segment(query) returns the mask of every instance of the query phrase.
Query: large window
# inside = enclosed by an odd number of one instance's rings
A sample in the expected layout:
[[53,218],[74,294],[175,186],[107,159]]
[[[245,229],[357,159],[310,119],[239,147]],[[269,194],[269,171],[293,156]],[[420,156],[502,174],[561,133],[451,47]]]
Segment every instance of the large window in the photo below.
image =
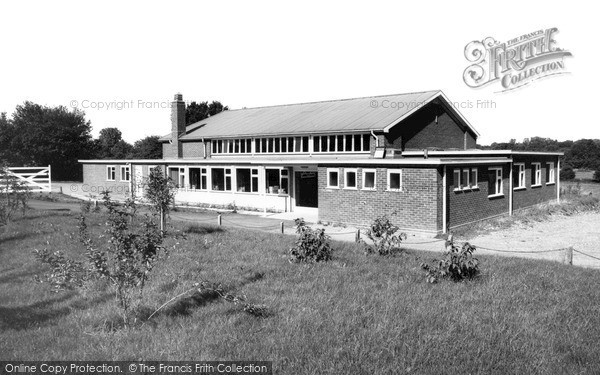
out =
[[284,168],[267,168],[265,171],[265,178],[267,193],[272,194],[278,194],[280,193],[285,194],[289,194],[289,174],[288,169]]
[[553,162],[549,162],[548,164],[547,162],[546,175],[546,185],[555,183],[555,173],[554,164]]
[[212,190],[217,191],[232,191],[231,180],[231,168],[212,168],[211,170]]
[[357,169],[351,169],[345,168],[344,171],[344,188],[347,189],[357,189]]
[[130,181],[130,166],[121,166],[120,169],[120,180],[122,181],[126,181],[126,182]]
[[303,137],[286,137],[264,138],[255,138],[255,153],[308,153],[309,139],[308,135]]
[[541,186],[542,182],[541,181],[541,163],[532,163],[532,186]]
[[488,193],[490,197],[495,196],[499,196],[503,195],[503,184],[502,171],[502,167],[490,167],[488,171],[489,172],[488,177]]
[[212,147],[212,154],[243,154],[252,153],[252,139],[248,138],[242,139],[231,139],[215,140],[211,141]]
[[339,188],[339,169],[335,168],[328,168],[327,171],[327,188]]
[[401,191],[402,189],[402,170],[400,169],[388,169],[387,178],[387,190],[392,191]]
[[106,169],[107,173],[106,176],[106,180],[109,181],[115,181],[116,179],[116,166],[107,166]]
[[190,188],[193,189],[208,190],[207,177],[207,168],[189,168],[189,172]]
[[363,169],[362,178],[363,182],[362,187],[365,190],[375,190],[376,188],[376,170],[374,169]]
[[526,187],[525,172],[525,164],[523,163],[515,163],[514,165],[513,176],[513,181],[514,189],[525,189]]
[[478,189],[478,168],[461,168],[454,169],[453,179],[454,191],[469,189]]
[[368,152],[370,149],[370,134],[356,134],[355,135],[321,136],[313,136],[313,152],[317,153],[336,152]]
[[236,176],[237,192],[258,192],[258,169],[250,168],[237,168],[236,171]]

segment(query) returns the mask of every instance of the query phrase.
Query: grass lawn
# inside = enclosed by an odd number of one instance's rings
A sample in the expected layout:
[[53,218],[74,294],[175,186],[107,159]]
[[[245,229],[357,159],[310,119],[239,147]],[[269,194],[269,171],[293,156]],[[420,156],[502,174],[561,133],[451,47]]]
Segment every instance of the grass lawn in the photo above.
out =
[[[376,374],[401,373],[432,374],[597,373],[600,368],[600,272],[548,262],[500,257],[480,257],[483,275],[477,280],[460,283],[427,284],[419,263],[432,258],[432,253],[410,252],[393,257],[366,256],[355,244],[335,243],[334,260],[324,264],[306,265],[289,263],[286,253],[295,237],[242,230],[226,229],[210,226],[197,226],[165,262],[157,267],[146,291],[146,306],[153,310],[202,279],[222,283],[228,291],[247,295],[250,302],[267,304],[270,315],[262,319],[245,313],[238,307],[212,295],[194,294],[168,306],[147,324],[130,328],[109,329],[118,319],[113,296],[99,284],[79,292],[52,293],[47,285],[35,283],[33,277],[46,271],[32,256],[32,249],[62,250],[71,255],[83,252],[77,241],[76,217],[66,212],[31,211],[0,232],[0,360],[273,360],[275,374]],[[91,214],[90,228],[101,232],[104,216]]]

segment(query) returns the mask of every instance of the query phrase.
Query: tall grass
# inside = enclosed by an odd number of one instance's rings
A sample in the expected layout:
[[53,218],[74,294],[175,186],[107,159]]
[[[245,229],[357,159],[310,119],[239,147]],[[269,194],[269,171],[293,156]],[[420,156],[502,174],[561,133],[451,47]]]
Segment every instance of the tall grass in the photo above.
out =
[[[188,239],[153,271],[156,277],[148,282],[146,309],[151,312],[201,279],[221,283],[226,290],[247,296],[249,301],[269,306],[268,317],[257,318],[209,293],[188,294],[163,309],[150,322],[127,329],[118,327],[114,299],[100,283],[85,290],[56,294],[33,281],[33,276],[45,271],[30,255],[33,248],[48,247],[76,255],[82,251],[76,241],[76,218],[67,214],[34,212],[12,224],[0,238],[0,360],[74,360],[273,360],[275,373],[296,374],[484,373],[489,374],[522,373],[594,373],[600,366],[600,350],[596,344],[600,333],[600,272],[547,262],[480,255],[482,275],[471,282],[428,284],[419,264],[437,254],[414,252],[404,253],[394,257],[365,256],[362,248],[349,243],[334,243],[334,260],[321,264],[289,264],[288,251],[296,239],[291,236],[199,225],[179,228],[188,231]],[[91,230],[103,230],[104,216],[96,215],[90,221]]]

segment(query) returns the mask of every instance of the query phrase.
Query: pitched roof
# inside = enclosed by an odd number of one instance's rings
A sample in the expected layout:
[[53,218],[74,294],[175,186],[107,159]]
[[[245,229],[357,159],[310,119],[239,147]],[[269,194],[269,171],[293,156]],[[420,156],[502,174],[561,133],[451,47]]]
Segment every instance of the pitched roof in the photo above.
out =
[[[326,101],[240,109],[224,111],[218,114],[188,126],[185,135],[181,136],[180,140],[196,140],[205,138],[290,135],[343,132],[374,131],[387,131],[391,127],[434,99],[440,97],[449,103],[444,94],[440,90],[421,92]],[[473,132],[477,133],[463,117],[450,106]],[[166,141],[170,139],[170,134],[160,139]]]

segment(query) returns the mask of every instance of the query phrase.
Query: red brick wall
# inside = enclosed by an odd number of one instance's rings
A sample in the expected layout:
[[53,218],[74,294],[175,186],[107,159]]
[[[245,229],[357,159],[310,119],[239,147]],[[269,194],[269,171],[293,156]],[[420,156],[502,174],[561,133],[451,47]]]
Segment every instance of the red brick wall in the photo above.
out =
[[[125,196],[130,193],[130,182],[121,181],[120,177],[120,166],[124,166],[127,164],[123,163],[121,164],[83,164],[83,183],[81,186],[81,191],[72,192],[81,195],[86,195],[91,194],[98,197],[102,191],[107,190],[113,195]],[[116,166],[116,177],[115,181],[107,181],[107,172],[106,170],[108,165],[112,165]],[[130,171],[133,175],[133,166]]]
[[[475,166],[471,165],[457,166],[447,166],[447,180],[448,228],[503,214],[508,214],[509,208],[509,170],[508,163],[504,165],[494,165],[494,167],[498,166],[502,166],[503,188],[503,196],[497,197],[487,197],[492,194],[488,189],[488,166]],[[457,185],[454,180],[454,169],[468,168],[478,168],[478,189],[467,189],[455,191]]]
[[400,192],[392,191],[386,191],[387,185],[387,167],[376,167],[376,191],[362,190],[362,168],[358,167],[357,180],[358,190],[349,190],[343,189],[344,179],[344,168],[339,166],[340,189],[327,189],[327,167],[321,165],[318,171],[319,219],[328,222],[339,222],[354,225],[369,225],[374,218],[385,214],[390,215],[396,210],[396,215],[390,216],[394,224],[406,229],[412,229],[435,232],[441,228],[441,218],[438,214],[438,202],[441,196],[440,190],[441,178],[437,168],[401,168],[404,191]]
[[[556,192],[557,186],[556,182],[547,186],[546,174],[548,166],[546,162],[554,162],[555,176],[555,181],[558,181],[558,172],[557,168],[558,156],[528,155],[526,156],[516,155],[512,158],[514,163],[525,162],[525,183],[526,189],[513,190],[513,210],[520,209],[544,202],[551,201],[556,199]],[[541,162],[541,179],[542,185],[538,187],[531,187],[532,183],[532,176],[533,162]],[[513,168],[513,174],[517,173],[519,169]]]
[[429,148],[435,147],[445,149],[465,149],[465,131],[467,135],[467,148],[475,149],[476,139],[474,134],[459,124],[442,105],[436,103],[432,103],[427,105],[406,119],[400,124],[392,128],[389,134],[386,135],[386,143],[392,147],[404,150],[411,150]]

